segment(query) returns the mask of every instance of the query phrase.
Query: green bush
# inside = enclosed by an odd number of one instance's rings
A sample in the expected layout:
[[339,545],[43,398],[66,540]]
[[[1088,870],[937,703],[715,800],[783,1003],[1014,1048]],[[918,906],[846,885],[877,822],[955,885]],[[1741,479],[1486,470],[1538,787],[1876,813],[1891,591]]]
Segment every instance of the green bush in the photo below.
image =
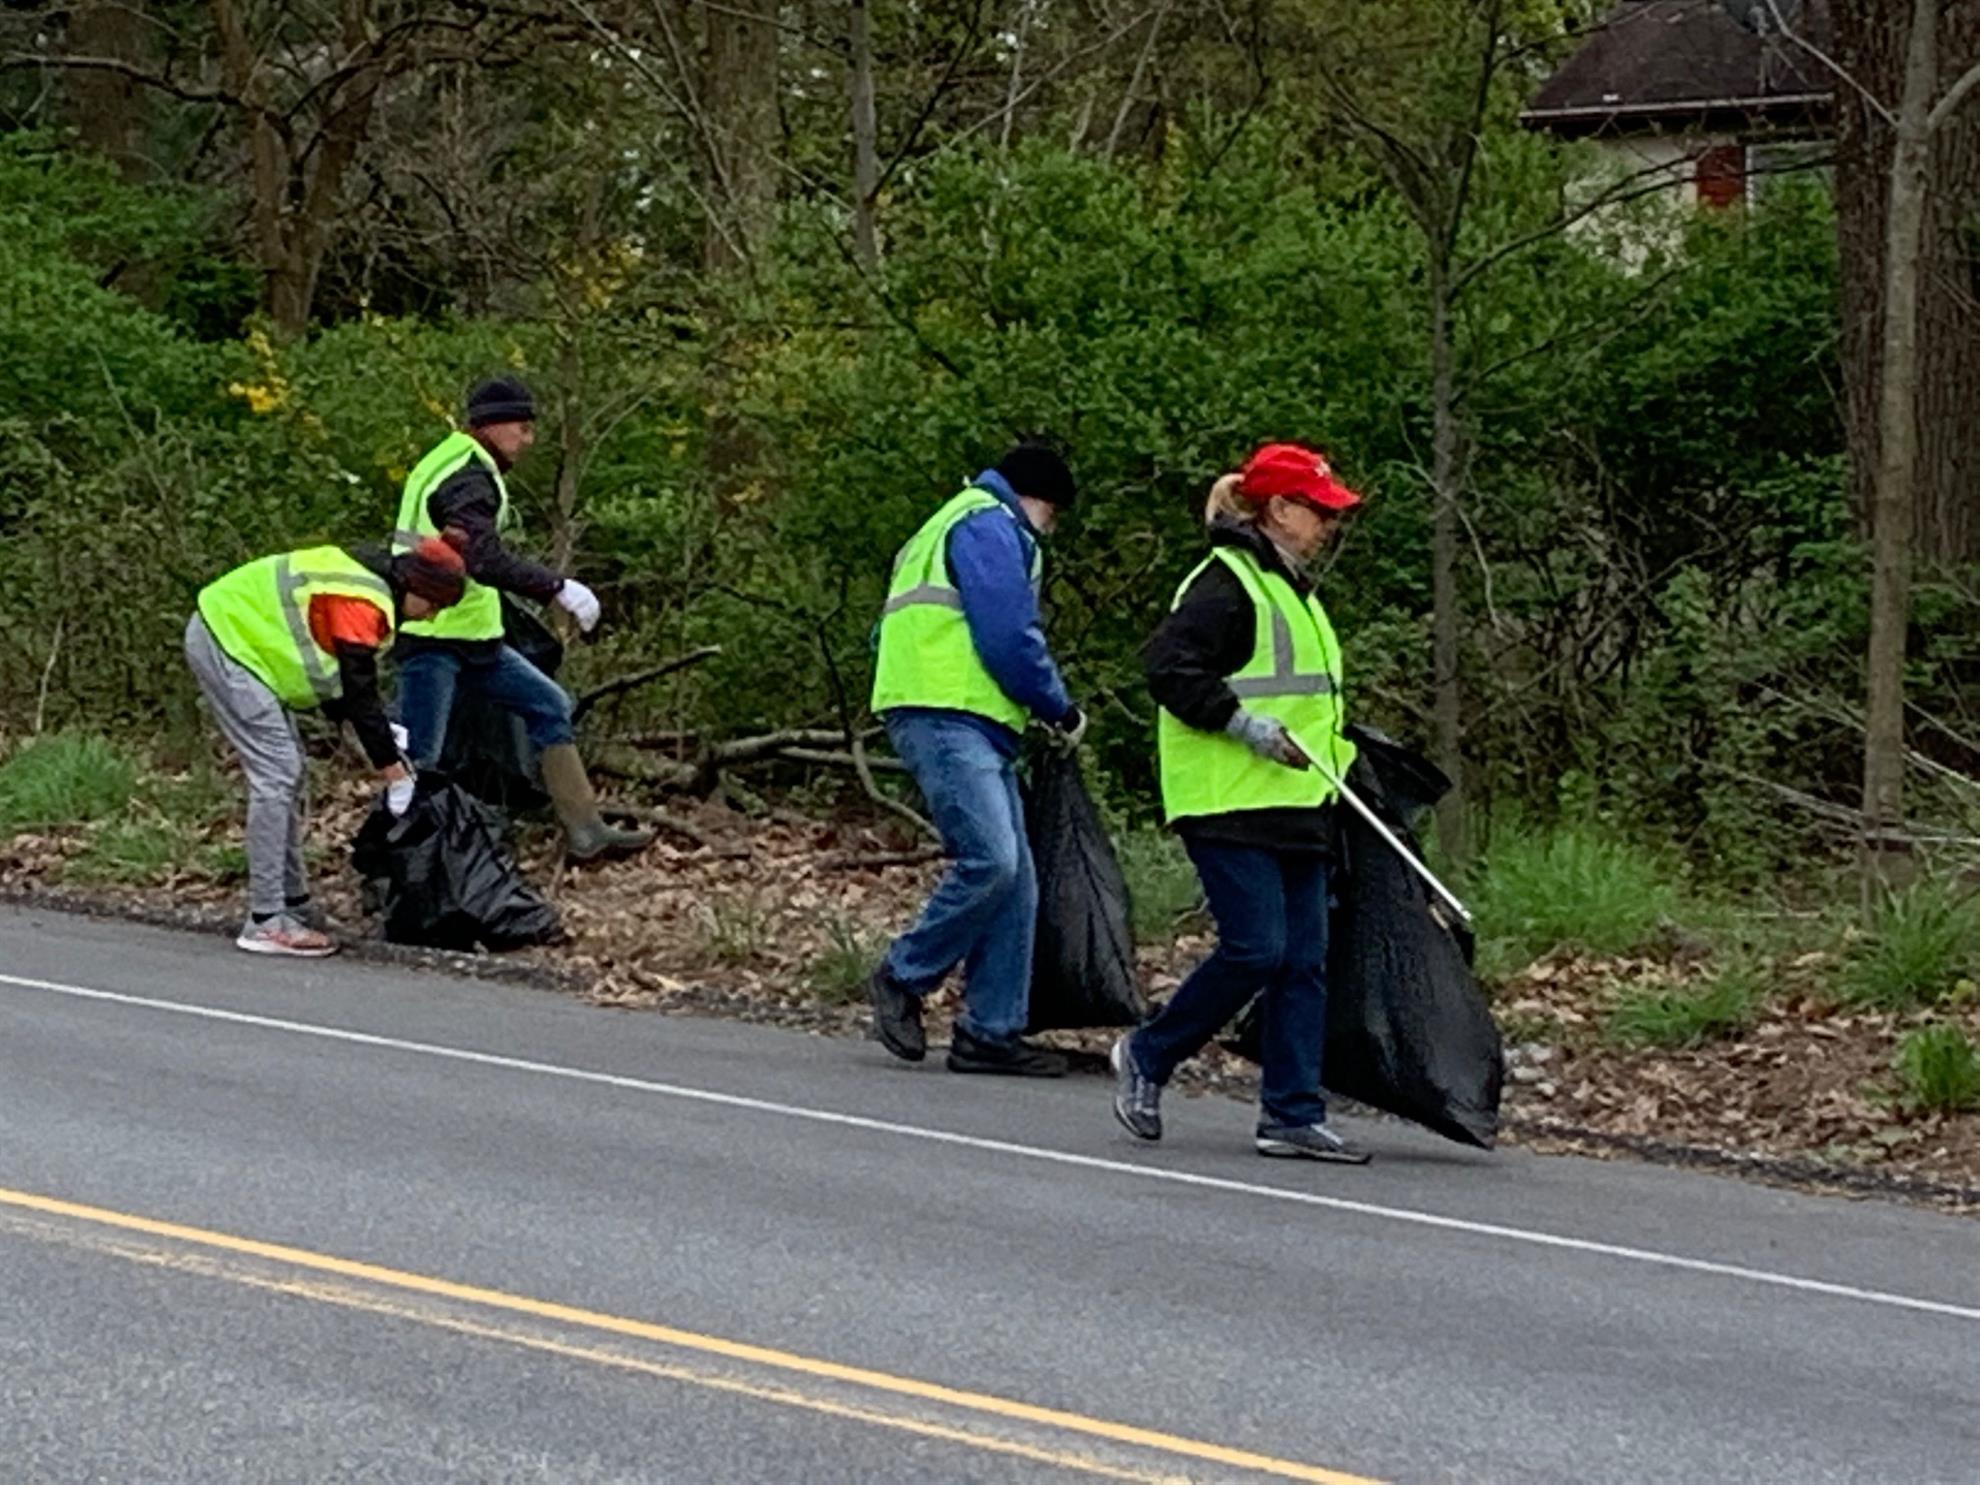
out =
[[112,816],[129,805],[137,786],[139,770],[135,761],[107,739],[93,735],[57,733],[35,738],[19,748],[0,767],[0,832],[8,833],[90,822]]
[[1940,881],[1923,881],[1886,899],[1877,909],[1867,936],[1852,946],[1840,981],[1844,998],[1853,1004],[1896,1010],[1938,1003],[1953,992],[1963,977],[1980,971],[1980,897]]
[[1672,1049],[1698,1046],[1708,1041],[1738,1033],[1749,1026],[1765,991],[1757,968],[1738,961],[1726,967],[1702,990],[1643,991],[1624,996],[1607,1016],[1606,1031],[1611,1039],[1623,1045]]
[[1599,825],[1578,822],[1543,831],[1525,828],[1496,832],[1479,866],[1476,913],[1481,931],[1483,960],[1488,973],[1508,973],[1556,950],[1573,949],[1595,954],[1625,954],[1646,947],[1662,925],[1678,918],[1683,902],[1678,867]]
[[1130,895],[1133,934],[1138,943],[1153,944],[1172,941],[1184,917],[1203,908],[1202,889],[1193,867],[1176,837],[1165,829],[1141,828],[1121,832],[1114,842]]
[[1980,1052],[1960,1027],[1946,1025],[1924,1027],[1907,1034],[1900,1047],[1897,1064],[1908,1105],[1921,1111],[1955,1113],[1980,1107]]

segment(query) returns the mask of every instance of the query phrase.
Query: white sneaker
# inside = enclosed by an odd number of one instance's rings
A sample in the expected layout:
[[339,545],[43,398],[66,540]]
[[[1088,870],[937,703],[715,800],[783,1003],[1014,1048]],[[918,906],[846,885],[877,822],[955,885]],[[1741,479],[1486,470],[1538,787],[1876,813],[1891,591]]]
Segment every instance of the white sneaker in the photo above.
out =
[[259,923],[249,920],[236,939],[236,947],[251,953],[313,958],[325,957],[336,953],[336,944],[324,934],[306,926],[284,913]]

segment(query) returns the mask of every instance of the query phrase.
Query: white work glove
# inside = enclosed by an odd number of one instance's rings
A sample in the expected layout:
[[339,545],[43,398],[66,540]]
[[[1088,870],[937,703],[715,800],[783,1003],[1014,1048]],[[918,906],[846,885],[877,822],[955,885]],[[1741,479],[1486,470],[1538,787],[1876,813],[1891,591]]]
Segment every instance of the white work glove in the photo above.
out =
[[409,731],[399,723],[391,722],[389,726],[396,750],[403,757],[409,756]]
[[388,812],[395,818],[403,818],[413,802],[415,791],[415,778],[409,772],[403,777],[388,781],[385,790],[385,801]]
[[589,634],[598,623],[601,612],[600,604],[592,590],[576,580],[567,578],[554,596],[554,601],[572,615],[582,633]]
[[1258,756],[1291,768],[1303,769],[1311,766],[1311,761],[1298,745],[1281,721],[1249,712],[1240,708],[1226,725],[1226,732],[1243,743]]

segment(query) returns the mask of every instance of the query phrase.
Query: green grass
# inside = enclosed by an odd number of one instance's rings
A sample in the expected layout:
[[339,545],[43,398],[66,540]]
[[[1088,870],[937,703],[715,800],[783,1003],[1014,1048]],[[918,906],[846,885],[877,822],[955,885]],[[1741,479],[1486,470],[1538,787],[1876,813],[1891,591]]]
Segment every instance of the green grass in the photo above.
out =
[[1647,947],[1664,924],[1678,920],[1685,906],[1680,871],[1661,858],[1595,825],[1577,824],[1544,831],[1514,829],[1496,834],[1479,867],[1475,892],[1482,967],[1490,978],[1508,974],[1556,950],[1573,949],[1599,955],[1624,955]]
[[137,788],[139,771],[135,761],[104,738],[58,732],[30,740],[0,764],[0,835],[102,820],[127,808]]
[[812,990],[819,998],[832,1003],[853,1003],[865,999],[868,979],[884,951],[884,945],[847,916],[833,916],[826,924],[830,944],[809,964],[807,977]]
[[1202,908],[1202,892],[1198,878],[1180,842],[1168,831],[1146,828],[1120,832],[1114,844],[1130,893],[1133,932],[1138,943],[1151,944],[1172,941],[1182,920]]
[[1924,881],[1888,898],[1877,910],[1868,935],[1851,948],[1839,983],[1844,999],[1853,1004],[1895,1010],[1938,1004],[1954,993],[1963,978],[1980,971],[1980,900],[1970,891],[1962,893],[1944,882]]
[[1606,1018],[1605,1031],[1611,1040],[1627,1046],[1673,1049],[1695,1047],[1715,1039],[1734,1035],[1750,1026],[1765,993],[1760,970],[1749,962],[1735,961],[1725,967],[1706,988],[1695,990],[1640,991],[1621,998]]
[[101,885],[139,885],[158,880],[190,862],[196,853],[185,832],[175,824],[146,812],[134,814],[109,822],[95,832],[86,848],[66,865],[64,878]]
[[705,946],[715,958],[726,964],[739,965],[755,959],[768,944],[768,917],[754,896],[747,900],[720,899],[705,905],[702,922]]
[[1897,1064],[1907,1103],[1916,1110],[1954,1114],[1980,1107],[1980,1052],[1962,1029],[1948,1024],[1921,1028],[1908,1034],[1900,1045]]

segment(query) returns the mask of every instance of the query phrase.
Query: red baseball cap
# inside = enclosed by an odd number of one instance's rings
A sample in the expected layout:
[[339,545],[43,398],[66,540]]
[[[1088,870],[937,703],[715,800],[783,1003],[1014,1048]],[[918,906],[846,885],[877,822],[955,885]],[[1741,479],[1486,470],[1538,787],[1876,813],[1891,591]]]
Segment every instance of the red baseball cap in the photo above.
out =
[[1359,505],[1363,498],[1343,484],[1333,473],[1324,455],[1294,443],[1273,443],[1258,448],[1241,469],[1239,491],[1248,499],[1260,502],[1276,497],[1293,498],[1330,513],[1342,513]]

